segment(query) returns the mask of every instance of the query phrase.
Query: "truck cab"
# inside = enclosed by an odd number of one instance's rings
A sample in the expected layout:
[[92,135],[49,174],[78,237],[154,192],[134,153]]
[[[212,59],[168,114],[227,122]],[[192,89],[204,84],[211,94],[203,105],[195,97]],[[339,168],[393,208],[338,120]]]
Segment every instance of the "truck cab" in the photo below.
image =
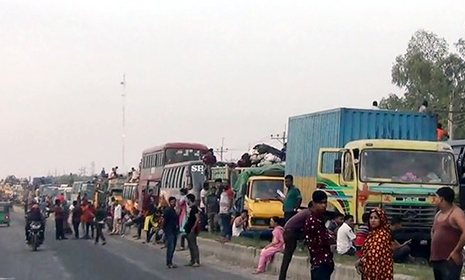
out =
[[254,230],[265,229],[269,227],[270,219],[275,216],[283,218],[284,214],[282,209],[283,205],[281,201],[277,197],[278,190],[284,192],[284,177],[260,176],[253,176],[248,179],[246,193],[244,197],[243,209],[248,210],[249,218],[249,227]]
[[358,223],[362,223],[362,214],[376,207],[384,208],[389,218],[397,215],[403,219],[403,232],[408,239],[416,239],[426,242],[430,239],[430,231],[437,210],[433,203],[436,191],[443,186],[452,187],[457,193],[459,185],[455,160],[452,148],[448,144],[441,142],[411,141],[402,140],[360,140],[347,143],[344,148],[326,148],[320,149],[318,162],[317,181],[317,189],[323,190],[329,195],[328,204],[330,210],[353,215]]

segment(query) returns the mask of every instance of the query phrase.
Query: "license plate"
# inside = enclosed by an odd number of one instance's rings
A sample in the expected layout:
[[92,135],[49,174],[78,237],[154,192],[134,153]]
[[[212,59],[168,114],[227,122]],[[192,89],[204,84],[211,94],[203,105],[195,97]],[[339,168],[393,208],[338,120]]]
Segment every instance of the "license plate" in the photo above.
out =
[[428,241],[426,240],[421,240],[420,243],[420,245],[427,245],[428,243]]

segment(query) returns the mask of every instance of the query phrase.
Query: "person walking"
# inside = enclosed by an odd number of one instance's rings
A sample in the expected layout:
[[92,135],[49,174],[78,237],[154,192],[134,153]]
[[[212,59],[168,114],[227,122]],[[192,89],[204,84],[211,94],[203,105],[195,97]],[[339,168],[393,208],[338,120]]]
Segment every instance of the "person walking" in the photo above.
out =
[[102,204],[99,204],[95,214],[95,223],[96,231],[95,242],[93,243],[97,244],[99,243],[99,239],[102,239],[103,242],[102,245],[106,245],[106,240],[103,234],[103,229],[105,224],[105,220],[107,215],[107,211],[104,208]]
[[462,251],[465,244],[465,216],[463,211],[453,203],[455,196],[454,190],[448,187],[444,187],[437,190],[434,202],[437,206],[440,209],[435,218],[432,230],[431,251],[430,259],[432,264],[435,280],[459,280],[462,271],[463,261]]
[[193,194],[189,194],[185,197],[187,197],[187,201],[190,209],[187,222],[185,226],[185,230],[188,243],[188,247],[190,252],[191,259],[187,266],[198,267],[200,266],[200,257],[199,248],[197,242],[197,236],[200,231],[200,225],[201,221],[200,212],[195,202],[195,197]]
[[176,246],[178,233],[179,233],[179,219],[177,213],[175,209],[176,205],[176,197],[170,197],[168,201],[170,205],[164,210],[163,217],[163,225],[162,227],[165,234],[166,258],[166,264],[169,269],[179,267],[173,263],[173,258]]
[[333,254],[330,247],[336,242],[325,226],[323,220],[323,216],[326,211],[327,205],[327,196],[325,192],[317,190],[312,194],[313,201],[310,209],[310,213],[305,223],[304,229],[305,243],[307,245],[310,256],[311,272],[311,280],[330,280],[332,274],[334,270]]
[[73,201],[72,220],[73,227],[76,240],[77,239],[79,239],[79,228],[82,212],[82,210],[80,206],[79,208],[77,201]]
[[364,280],[393,280],[393,262],[392,239],[391,230],[389,222],[385,212],[379,208],[375,208],[370,211],[369,226],[370,232],[362,247],[362,256],[360,260],[356,262],[356,267]]
[[297,246],[297,241],[303,239],[303,232],[306,221],[310,214],[310,209],[313,203],[309,203],[307,209],[301,211],[295,215],[285,224],[284,229],[284,242],[285,242],[283,259],[280,270],[279,276],[279,280],[286,280],[287,273],[289,265],[292,259],[294,253]]
[[296,214],[297,214],[297,210],[301,205],[302,201],[302,197],[299,189],[296,188],[293,183],[293,176],[291,175],[286,175],[285,178],[285,184],[288,190],[287,191],[285,198],[280,198],[283,203],[283,209],[285,222],[286,222]]
[[60,202],[58,199],[55,201],[54,212],[55,216],[56,236],[56,240],[63,240],[67,239],[64,234],[64,232],[63,225],[64,225],[63,221],[64,213],[63,209],[60,204]]
[[270,221],[270,226],[273,230],[272,233],[273,239],[272,237],[272,242],[265,247],[261,250],[260,255],[259,261],[257,269],[253,274],[258,274],[266,272],[266,265],[270,262],[274,255],[282,250],[284,246],[284,228],[280,224],[282,220],[278,217],[273,217]]

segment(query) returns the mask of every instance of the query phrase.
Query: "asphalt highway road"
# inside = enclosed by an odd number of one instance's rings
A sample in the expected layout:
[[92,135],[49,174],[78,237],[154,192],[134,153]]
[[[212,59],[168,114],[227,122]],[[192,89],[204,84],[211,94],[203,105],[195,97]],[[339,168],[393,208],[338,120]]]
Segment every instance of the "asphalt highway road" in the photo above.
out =
[[0,226],[0,280],[47,280],[51,279],[70,280],[80,280],[84,279],[97,280],[126,280],[131,279],[176,280],[219,280],[272,279],[276,277],[265,276],[252,276],[249,271],[217,263],[213,260],[204,262],[200,268],[190,268],[182,266],[188,262],[187,252],[180,253],[176,252],[174,261],[179,265],[179,269],[167,269],[165,265],[165,251],[159,248],[118,237],[108,237],[106,246],[96,245],[90,240],[76,240],[72,239],[59,241],[55,240],[53,216],[48,219],[45,242],[36,253],[24,242],[24,217],[19,213],[11,211],[12,222],[10,227]]

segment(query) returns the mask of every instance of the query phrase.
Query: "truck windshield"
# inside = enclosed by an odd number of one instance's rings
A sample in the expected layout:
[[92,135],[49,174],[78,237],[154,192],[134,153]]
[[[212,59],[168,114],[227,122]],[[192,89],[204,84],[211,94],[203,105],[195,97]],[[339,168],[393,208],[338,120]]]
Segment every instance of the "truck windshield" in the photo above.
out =
[[277,180],[258,180],[253,182],[253,185],[251,190],[251,194],[250,198],[252,199],[259,200],[272,200],[277,199],[278,194],[277,192],[279,189],[282,193],[284,184],[283,181]]
[[453,154],[445,152],[411,151],[403,150],[366,150],[362,152],[360,177],[362,181],[375,182],[409,183],[430,184],[452,185],[456,184],[457,178]]

